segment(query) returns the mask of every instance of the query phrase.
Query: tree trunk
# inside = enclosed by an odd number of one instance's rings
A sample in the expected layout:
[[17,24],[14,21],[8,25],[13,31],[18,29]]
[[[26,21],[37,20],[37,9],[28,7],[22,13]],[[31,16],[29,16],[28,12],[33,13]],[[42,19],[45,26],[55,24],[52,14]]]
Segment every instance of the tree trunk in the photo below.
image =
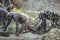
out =
[[10,0],[12,4],[18,8],[21,8],[22,6],[22,2],[21,4],[20,0]]
[[2,36],[9,37],[10,33],[8,32],[6,32],[0,31],[0,36]]

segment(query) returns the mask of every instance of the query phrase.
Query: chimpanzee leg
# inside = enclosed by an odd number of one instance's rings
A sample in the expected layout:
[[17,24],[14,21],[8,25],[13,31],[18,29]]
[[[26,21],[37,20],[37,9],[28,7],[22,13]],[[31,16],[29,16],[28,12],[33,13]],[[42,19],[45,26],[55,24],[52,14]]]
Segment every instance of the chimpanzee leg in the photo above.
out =
[[2,23],[3,21],[3,27],[1,28],[4,28],[5,24],[5,20],[3,18]]
[[2,31],[6,31],[8,26],[11,22],[11,20],[7,20],[9,21],[5,21],[5,22],[4,30]]
[[42,28],[40,26],[39,26],[36,31],[38,31]]
[[45,25],[42,29],[44,34],[46,31],[46,26]]
[[1,24],[1,18],[0,20],[0,26]]
[[19,20],[17,16],[15,19],[14,17],[14,19],[16,23],[16,36],[19,36]]
[[25,22],[25,29],[27,33],[29,30],[29,26],[30,20],[27,19]]
[[37,32],[39,32],[39,29],[40,31],[42,27],[39,26],[35,32],[39,33]]
[[3,27],[2,27],[3,29],[6,24],[6,16],[2,16]]
[[16,22],[16,36],[19,36],[19,24],[20,23]]
[[25,29],[25,24],[23,23],[21,28],[20,29],[20,33],[22,33]]

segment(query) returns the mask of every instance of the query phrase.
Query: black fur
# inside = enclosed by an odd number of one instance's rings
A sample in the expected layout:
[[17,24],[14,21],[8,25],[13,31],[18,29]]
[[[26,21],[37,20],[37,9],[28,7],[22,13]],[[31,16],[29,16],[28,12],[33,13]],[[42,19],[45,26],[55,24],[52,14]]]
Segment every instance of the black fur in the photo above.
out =
[[23,25],[22,26],[20,30],[21,30],[22,33],[22,31],[25,27],[26,25],[27,27],[26,23],[27,17],[17,12],[9,12],[9,14],[7,16],[7,22],[6,20],[7,23],[5,27],[4,26],[4,30],[5,32],[8,26],[11,22],[11,21],[13,18],[16,23],[16,33],[18,36],[19,32],[19,23]]
[[50,11],[45,11],[43,12],[38,15],[40,19],[41,18],[46,18],[44,19],[52,20],[52,25],[50,26],[54,27],[58,26],[57,22],[59,21],[60,17],[58,14]]
[[6,9],[0,7],[0,21],[4,22],[3,23],[3,26],[5,26],[7,16],[8,12]]

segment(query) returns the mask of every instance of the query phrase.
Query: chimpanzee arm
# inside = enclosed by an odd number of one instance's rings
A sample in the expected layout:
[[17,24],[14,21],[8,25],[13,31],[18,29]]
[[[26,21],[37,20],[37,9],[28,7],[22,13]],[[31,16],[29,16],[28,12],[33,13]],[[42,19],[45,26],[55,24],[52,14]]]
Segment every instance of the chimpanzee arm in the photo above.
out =
[[11,22],[12,18],[13,17],[8,15],[7,17],[7,21],[6,19],[4,29],[3,31],[7,31],[6,30],[8,26]]

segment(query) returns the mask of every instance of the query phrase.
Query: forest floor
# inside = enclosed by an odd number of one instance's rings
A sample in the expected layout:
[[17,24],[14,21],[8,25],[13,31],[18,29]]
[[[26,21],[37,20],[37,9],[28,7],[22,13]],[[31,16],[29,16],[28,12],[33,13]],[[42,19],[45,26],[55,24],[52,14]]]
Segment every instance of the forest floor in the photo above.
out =
[[[57,28],[52,28],[48,33],[45,33],[46,34],[38,35],[38,34],[33,34],[33,33],[29,32],[28,33],[22,33],[22,34],[19,34],[19,36],[16,36],[15,34],[10,34],[10,36],[9,37],[0,36],[0,40],[60,40],[60,29],[57,29]],[[9,30],[10,32],[15,32],[15,29],[16,28],[14,23],[11,23],[8,28],[12,26],[13,30],[12,31],[11,30]],[[8,29],[7,29],[8,30]]]

